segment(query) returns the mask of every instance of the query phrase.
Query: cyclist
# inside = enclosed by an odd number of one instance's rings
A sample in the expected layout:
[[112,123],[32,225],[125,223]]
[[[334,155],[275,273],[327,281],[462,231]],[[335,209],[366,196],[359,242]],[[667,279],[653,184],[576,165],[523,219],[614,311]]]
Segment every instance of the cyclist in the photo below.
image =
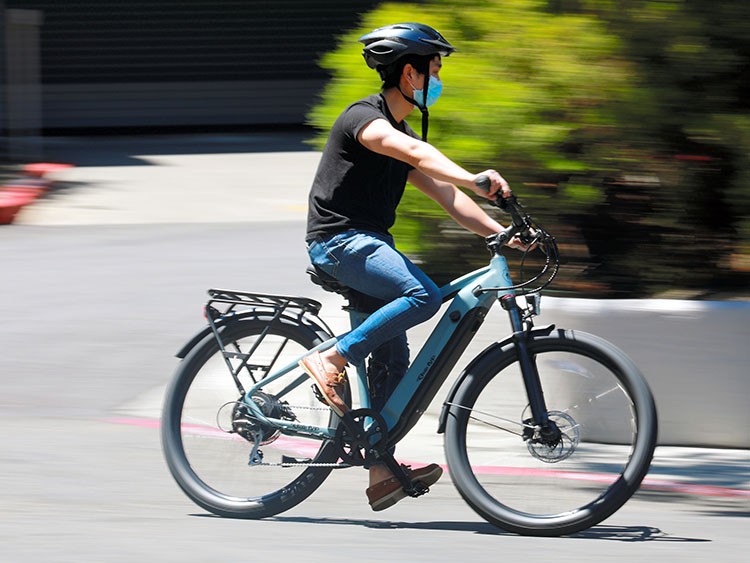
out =
[[[481,173],[491,180],[488,194],[475,185],[479,175],[468,172],[426,142],[428,109],[441,95],[442,87],[439,77],[443,59],[456,50],[439,32],[425,24],[405,23],[382,27],[358,39],[364,46],[363,55],[369,67],[377,70],[383,82],[381,92],[350,104],[334,122],[310,191],[306,243],[312,264],[343,284],[375,300],[374,312],[362,324],[340,339],[334,348],[307,356],[300,363],[322,393],[323,398],[340,417],[348,411],[342,397],[346,382],[345,365],[358,365],[370,354],[368,373],[372,408],[380,410],[409,366],[409,352],[405,331],[435,315],[441,304],[441,294],[435,283],[397,249],[389,232],[407,181],[441,205],[456,222],[478,235],[487,236],[504,228],[487,215],[458,185],[493,201],[499,193],[510,196],[510,187],[498,172],[489,169]],[[384,463],[369,466],[369,487],[366,492],[372,510],[387,509],[407,495]],[[438,480],[443,471],[436,463],[417,469],[406,468],[408,476],[429,486]],[[405,118],[416,106],[422,113],[422,139],[407,125]],[[508,245],[520,248],[524,247],[515,239]]]

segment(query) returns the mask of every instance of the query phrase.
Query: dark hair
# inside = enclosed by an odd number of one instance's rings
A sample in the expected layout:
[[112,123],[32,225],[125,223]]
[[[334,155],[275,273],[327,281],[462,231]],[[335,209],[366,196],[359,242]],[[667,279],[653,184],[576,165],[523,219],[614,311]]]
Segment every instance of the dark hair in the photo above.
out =
[[438,53],[427,55],[407,55],[400,58],[380,72],[383,81],[382,88],[384,90],[389,88],[398,86],[400,77],[406,64],[411,64],[419,73],[427,75],[429,72],[430,62],[438,55]]

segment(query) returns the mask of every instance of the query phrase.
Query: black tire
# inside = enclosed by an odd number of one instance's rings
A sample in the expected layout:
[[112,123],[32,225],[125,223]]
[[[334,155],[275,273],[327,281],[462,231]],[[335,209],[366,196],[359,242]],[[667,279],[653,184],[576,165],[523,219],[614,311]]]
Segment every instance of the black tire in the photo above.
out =
[[[181,363],[166,394],[162,420],[162,444],[169,470],[180,487],[196,504],[217,515],[236,518],[260,518],[272,516],[294,507],[314,492],[324,481],[333,469],[329,466],[249,466],[248,461],[253,443],[234,433],[226,433],[227,427],[231,428],[231,409],[240,396],[215,339],[209,336],[194,348]],[[285,341],[285,347],[275,366],[280,367],[322,342],[325,335],[322,330],[284,318],[276,322],[259,347],[253,352],[251,363],[274,355],[273,346]],[[283,454],[321,464],[332,464],[339,459],[333,442],[282,435],[261,448],[265,461],[280,461]],[[301,420],[316,417],[309,423],[336,428],[340,418],[314,398],[311,385],[306,382],[296,388],[294,401],[306,403],[299,407],[292,403],[292,409]],[[268,318],[250,318],[235,323],[223,331],[222,339],[227,350],[247,352],[268,324]],[[250,375],[244,370],[243,376],[245,389],[249,388]],[[280,385],[287,385],[292,379],[285,377]],[[300,368],[294,375],[304,374]]]
[[634,494],[649,469],[657,439],[657,414],[652,394],[640,371],[624,353],[606,341],[585,333],[559,330],[548,336],[536,336],[529,344],[530,353],[535,355],[548,411],[563,431],[563,439],[556,447],[523,440],[524,422],[530,418],[527,398],[513,344],[497,345],[488,349],[468,367],[448,405],[445,444],[448,467],[455,485],[466,502],[486,520],[505,530],[524,535],[555,536],[570,534],[589,528],[613,514]]

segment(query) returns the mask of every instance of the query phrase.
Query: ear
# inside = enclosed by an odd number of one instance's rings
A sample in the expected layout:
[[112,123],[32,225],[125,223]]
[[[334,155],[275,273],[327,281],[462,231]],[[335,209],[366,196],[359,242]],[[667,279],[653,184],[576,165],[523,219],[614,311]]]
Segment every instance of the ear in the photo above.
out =
[[406,63],[402,70],[402,78],[405,78],[408,82],[414,83],[416,78],[420,74],[414,66],[410,63]]

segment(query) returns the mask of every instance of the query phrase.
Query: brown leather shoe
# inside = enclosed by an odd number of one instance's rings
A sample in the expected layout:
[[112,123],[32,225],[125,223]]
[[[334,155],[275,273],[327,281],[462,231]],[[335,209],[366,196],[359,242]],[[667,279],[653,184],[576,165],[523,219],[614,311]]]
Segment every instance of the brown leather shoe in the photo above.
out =
[[299,364],[310,378],[311,377],[320,391],[325,401],[338,416],[343,417],[349,409],[344,400],[344,391],[348,381],[345,370],[339,373],[332,373],[325,370],[322,360],[318,352],[314,352],[301,360]]
[[[380,511],[389,508],[407,496],[407,494],[398,479],[394,476],[369,487],[366,491],[369,503],[373,511]],[[408,477],[413,481],[418,481],[428,487],[434,484],[441,476],[443,472],[442,468],[436,464],[429,465],[412,471],[409,466],[402,466],[405,470]]]

